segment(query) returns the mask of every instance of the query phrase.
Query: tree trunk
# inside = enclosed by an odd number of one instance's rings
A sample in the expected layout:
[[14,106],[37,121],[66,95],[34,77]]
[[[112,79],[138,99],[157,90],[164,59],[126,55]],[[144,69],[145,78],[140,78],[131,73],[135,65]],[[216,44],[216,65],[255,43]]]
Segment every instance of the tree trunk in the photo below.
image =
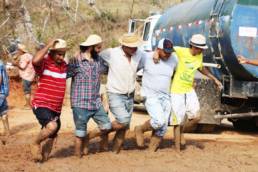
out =
[[30,15],[25,5],[24,5],[20,8],[22,8],[23,14],[23,20],[24,26],[30,41],[34,42],[35,43],[39,44],[39,42],[36,37],[34,33],[33,32],[33,26],[32,24]]

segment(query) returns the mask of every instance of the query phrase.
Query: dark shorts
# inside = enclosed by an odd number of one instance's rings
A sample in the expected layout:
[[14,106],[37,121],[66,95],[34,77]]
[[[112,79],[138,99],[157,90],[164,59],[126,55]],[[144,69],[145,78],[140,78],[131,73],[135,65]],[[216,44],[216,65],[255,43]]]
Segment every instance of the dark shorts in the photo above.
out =
[[8,110],[8,106],[6,98],[6,96],[2,95],[0,95],[0,117],[1,117],[5,114],[6,114]]
[[22,79],[23,87],[24,94],[30,94],[31,93],[31,89],[32,81],[30,81]]
[[35,107],[32,109],[39,123],[41,124],[42,128],[46,127],[46,125],[50,122],[55,121],[57,124],[57,129],[55,133],[48,138],[54,138],[56,137],[59,130],[61,126],[60,115],[60,113],[53,111],[47,108],[41,107],[39,107],[35,108]]

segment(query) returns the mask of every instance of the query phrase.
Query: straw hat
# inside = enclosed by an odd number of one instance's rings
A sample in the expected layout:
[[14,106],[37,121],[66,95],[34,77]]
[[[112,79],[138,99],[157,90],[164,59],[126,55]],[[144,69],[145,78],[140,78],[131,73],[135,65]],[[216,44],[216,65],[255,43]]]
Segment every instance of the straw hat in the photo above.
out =
[[67,49],[67,44],[65,40],[61,39],[57,39],[56,38],[55,43],[52,48],[49,49],[52,50],[62,50],[66,51]]
[[189,44],[195,47],[202,49],[208,49],[208,46],[206,44],[206,39],[203,35],[199,34],[196,34],[192,36],[189,42]]
[[82,46],[89,46],[96,45],[100,43],[102,43],[102,39],[99,35],[93,34],[91,35],[89,35],[85,42],[83,42],[79,45]]
[[137,47],[141,44],[141,40],[139,36],[135,34],[124,34],[121,38],[120,36],[119,43],[124,46],[133,48]]
[[18,50],[20,50],[24,52],[25,53],[29,52],[28,51],[25,45],[23,44],[18,44],[17,46]]

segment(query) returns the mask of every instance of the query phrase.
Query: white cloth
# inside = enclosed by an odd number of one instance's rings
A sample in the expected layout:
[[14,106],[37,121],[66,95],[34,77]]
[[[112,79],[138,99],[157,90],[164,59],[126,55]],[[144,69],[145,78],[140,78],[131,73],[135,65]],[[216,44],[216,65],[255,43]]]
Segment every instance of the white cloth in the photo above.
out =
[[105,50],[100,53],[100,56],[105,60],[108,65],[109,68],[107,80],[107,91],[113,93],[121,94],[125,94],[132,93],[135,89],[136,74],[138,66],[142,57],[146,54],[145,53],[138,49],[135,54],[131,58],[131,62],[128,61],[128,59],[125,54],[121,47],[118,47],[114,48],[110,48]]
[[185,94],[171,93],[171,99],[172,111],[169,123],[171,125],[183,125],[185,115],[187,115],[188,119],[193,119],[199,117],[199,113],[200,107],[199,101],[195,91],[194,90]]

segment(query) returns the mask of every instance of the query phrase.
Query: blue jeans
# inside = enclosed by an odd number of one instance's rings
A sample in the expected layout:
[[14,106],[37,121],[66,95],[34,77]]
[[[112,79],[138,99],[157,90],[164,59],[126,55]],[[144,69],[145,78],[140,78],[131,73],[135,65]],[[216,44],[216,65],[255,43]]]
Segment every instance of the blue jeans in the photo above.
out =
[[117,122],[124,125],[128,127],[130,124],[131,119],[132,115],[134,102],[133,97],[134,97],[134,93],[128,94],[121,94],[111,93],[109,92],[108,94],[110,111],[111,111],[115,118]]
[[73,116],[76,130],[75,131],[75,135],[78,137],[85,137],[87,132],[87,124],[90,118],[94,118],[92,119],[97,123],[98,127],[102,130],[108,130],[112,128],[111,123],[107,113],[104,110],[103,106],[102,105],[99,109],[95,110],[90,110],[82,108],[76,107],[72,107],[73,112]]
[[149,114],[151,118],[150,123],[152,127],[155,131],[155,134],[162,137],[166,133],[168,124],[169,117],[171,110],[171,106],[170,97],[167,95],[158,95],[154,96],[146,97],[146,98],[144,103],[148,113]]
[[2,94],[0,94],[0,117],[1,117],[6,114],[8,110],[8,106],[6,98],[6,96]]

